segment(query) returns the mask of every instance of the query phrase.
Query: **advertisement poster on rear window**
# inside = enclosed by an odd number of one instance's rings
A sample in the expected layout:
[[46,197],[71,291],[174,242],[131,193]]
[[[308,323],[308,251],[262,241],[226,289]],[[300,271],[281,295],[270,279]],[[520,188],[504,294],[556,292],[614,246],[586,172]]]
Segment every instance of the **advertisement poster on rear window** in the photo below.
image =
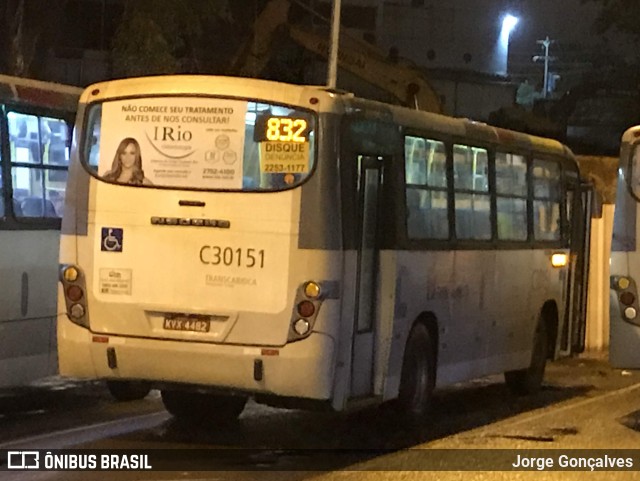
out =
[[102,108],[99,175],[106,180],[124,184],[211,189],[242,189],[245,123],[248,102],[225,99],[212,99],[177,97],[158,98],[132,99],[105,103]]

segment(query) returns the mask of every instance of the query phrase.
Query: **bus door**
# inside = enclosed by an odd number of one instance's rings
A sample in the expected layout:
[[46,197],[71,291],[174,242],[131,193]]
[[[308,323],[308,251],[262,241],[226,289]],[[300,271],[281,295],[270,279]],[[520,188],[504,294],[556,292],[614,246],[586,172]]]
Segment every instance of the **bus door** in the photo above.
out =
[[378,282],[380,205],[383,181],[383,161],[381,157],[359,155],[358,160],[357,193],[358,204],[356,218],[359,225],[357,246],[356,296],[351,367],[351,397],[365,396],[373,392],[373,373],[375,343],[376,293]]
[[568,186],[567,197],[567,216],[570,232],[570,249],[568,277],[565,316],[561,339],[560,353],[564,355],[583,352],[585,346],[588,283],[591,218],[593,195],[593,186],[589,184],[578,184]]

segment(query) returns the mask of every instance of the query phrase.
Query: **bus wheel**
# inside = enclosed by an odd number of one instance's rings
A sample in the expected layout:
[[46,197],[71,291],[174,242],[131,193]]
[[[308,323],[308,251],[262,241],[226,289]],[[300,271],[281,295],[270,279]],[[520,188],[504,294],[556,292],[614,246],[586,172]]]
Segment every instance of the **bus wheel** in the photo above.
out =
[[548,353],[548,336],[546,323],[542,320],[538,325],[535,333],[532,357],[529,368],[514,371],[504,372],[505,380],[508,387],[513,393],[520,395],[534,394],[539,391],[543,381]]
[[162,389],[161,394],[163,403],[167,411],[176,418],[182,421],[204,423],[224,423],[236,420],[243,410],[248,398],[237,396],[228,396],[196,392],[163,390]]
[[410,333],[404,356],[399,390],[398,403],[402,415],[413,421],[425,421],[431,406],[432,395],[435,384],[436,362],[436,355],[434,343],[426,327],[422,324],[416,324]]
[[148,395],[151,389],[147,383],[131,381],[107,381],[107,387],[112,397],[119,401],[123,402],[143,399]]

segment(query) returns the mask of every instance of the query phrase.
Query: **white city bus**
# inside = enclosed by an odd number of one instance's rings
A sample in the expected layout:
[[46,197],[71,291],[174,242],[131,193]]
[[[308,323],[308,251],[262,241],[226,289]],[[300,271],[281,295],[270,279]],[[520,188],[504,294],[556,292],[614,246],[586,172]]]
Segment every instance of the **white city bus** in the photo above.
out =
[[619,167],[610,263],[610,351],[609,356],[610,362],[615,368],[640,369],[640,314],[637,283],[640,279],[640,256],[638,240],[638,204],[640,200],[640,126],[630,127],[623,135],[620,152],[620,162]]
[[0,280],[0,388],[15,387],[55,373],[57,369],[55,325],[57,306],[58,258],[60,226],[63,209],[69,157],[71,130],[81,92],[80,88],[22,78],[0,75]]
[[111,81],[90,86],[81,98],[61,243],[59,302],[67,307],[58,320],[60,370],[67,375],[152,385],[160,389],[166,409],[179,418],[219,420],[238,416],[250,395],[260,402],[280,405],[342,409],[368,402],[393,401],[413,416],[424,417],[434,388],[502,371],[515,391],[534,392],[541,384],[546,359],[577,352],[583,347],[589,188],[582,183],[572,153],[560,143],[462,120],[361,99],[345,92],[244,78],[184,76],[161,76]]

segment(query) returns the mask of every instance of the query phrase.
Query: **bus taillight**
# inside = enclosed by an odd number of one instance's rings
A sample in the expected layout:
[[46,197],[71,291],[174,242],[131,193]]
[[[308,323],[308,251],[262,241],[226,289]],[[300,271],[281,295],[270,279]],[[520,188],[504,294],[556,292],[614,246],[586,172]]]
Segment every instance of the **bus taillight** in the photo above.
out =
[[67,287],[66,292],[66,297],[70,299],[70,300],[74,302],[78,302],[83,296],[83,292],[81,288],[77,285],[71,285]]
[[312,316],[315,312],[315,306],[310,300],[304,300],[297,304],[297,308],[298,314],[302,317],[307,318]]
[[62,283],[65,301],[67,317],[73,322],[84,327],[89,327],[89,321],[87,311],[85,291],[86,290],[85,279],[83,272],[79,267],[71,265],[60,265],[60,282]]
[[635,301],[635,297],[633,293],[626,291],[628,292],[623,292],[620,296],[620,302],[623,304],[627,306],[632,306]]
[[612,276],[610,284],[613,289],[617,291],[620,311],[623,315],[625,320],[629,322],[637,323],[636,319],[638,314],[637,290],[635,281],[631,278],[623,276]]
[[84,308],[81,304],[73,304],[70,308],[68,314],[68,315],[72,321],[78,321],[82,319],[85,316],[86,312]]
[[301,283],[297,290],[289,331],[288,342],[295,341],[305,338],[311,333],[320,307],[324,297],[321,283],[312,281]]
[[70,282],[74,282],[78,279],[79,275],[79,273],[75,267],[73,266],[66,266],[62,271],[62,276],[64,280]]
[[311,281],[308,281],[304,286],[304,292],[307,297],[311,299],[317,299],[320,297],[321,293],[321,288],[319,284],[315,282]]
[[306,335],[310,330],[310,323],[305,319],[301,318],[294,322],[293,327],[294,331],[299,335],[302,336]]

